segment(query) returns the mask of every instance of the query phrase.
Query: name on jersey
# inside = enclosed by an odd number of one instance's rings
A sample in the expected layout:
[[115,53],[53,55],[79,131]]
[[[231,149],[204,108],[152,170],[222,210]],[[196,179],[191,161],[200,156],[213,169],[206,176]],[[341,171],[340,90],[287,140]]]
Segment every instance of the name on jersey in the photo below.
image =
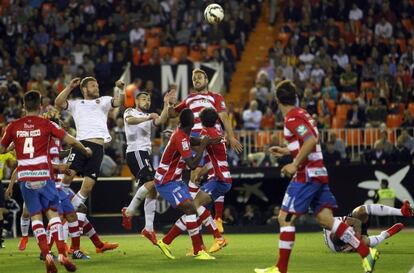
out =
[[38,130],[28,131],[17,131],[16,133],[17,137],[23,137],[21,138],[32,137],[36,137],[41,136],[41,132],[40,129],[36,129]]

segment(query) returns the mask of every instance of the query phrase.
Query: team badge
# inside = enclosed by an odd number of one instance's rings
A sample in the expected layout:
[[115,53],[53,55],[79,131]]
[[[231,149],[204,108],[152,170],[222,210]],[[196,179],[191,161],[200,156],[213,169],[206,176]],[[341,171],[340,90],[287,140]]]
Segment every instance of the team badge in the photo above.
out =
[[96,101],[97,104],[100,104],[100,100],[98,98]]
[[189,150],[189,146],[187,140],[184,139],[182,142],[182,148],[184,151]]

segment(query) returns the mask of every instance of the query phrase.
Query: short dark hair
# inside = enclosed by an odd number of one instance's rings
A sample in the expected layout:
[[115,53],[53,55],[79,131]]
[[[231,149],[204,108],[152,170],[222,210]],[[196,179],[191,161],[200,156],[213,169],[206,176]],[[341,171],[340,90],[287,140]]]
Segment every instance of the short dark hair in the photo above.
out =
[[387,179],[382,179],[381,182],[381,184],[384,184],[386,188],[387,186],[388,188],[389,183]]
[[292,105],[292,106],[296,104],[297,96],[297,94],[296,87],[292,81],[288,80],[283,80],[285,81],[282,81],[276,85],[276,97],[279,101],[281,104],[286,105]]
[[214,127],[217,121],[218,117],[218,115],[215,109],[210,107],[211,108],[206,108],[202,110],[199,116],[201,120],[202,125],[205,127]]
[[144,95],[151,96],[149,92],[145,91],[139,91],[136,96],[135,98],[137,99],[142,95]]
[[25,109],[28,111],[35,111],[39,109],[41,102],[41,96],[40,92],[34,90],[27,92],[24,96],[24,101]]
[[186,127],[193,126],[194,122],[194,115],[191,109],[187,108],[183,110],[182,110],[180,114],[179,119],[181,126],[182,127]]
[[88,82],[93,81],[97,82],[97,80],[93,77],[86,77],[82,79],[80,83],[80,87],[81,89],[87,86]]

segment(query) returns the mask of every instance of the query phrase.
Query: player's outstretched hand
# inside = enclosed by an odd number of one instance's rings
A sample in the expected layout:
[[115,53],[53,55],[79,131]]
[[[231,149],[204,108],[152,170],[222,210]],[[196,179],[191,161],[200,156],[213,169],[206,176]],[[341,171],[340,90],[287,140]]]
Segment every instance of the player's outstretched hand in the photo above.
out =
[[177,91],[176,88],[173,88],[169,90],[164,97],[164,103],[168,103],[173,105],[177,102],[176,95]]
[[149,114],[149,119],[150,119],[154,120],[158,118],[160,116],[156,113],[153,113]]
[[297,166],[292,163],[285,165],[281,170],[282,174],[283,174],[288,177],[292,177],[297,171]]
[[121,89],[122,91],[124,89],[125,85],[124,81],[120,80],[119,80],[115,82],[115,86]]
[[70,82],[69,85],[71,90],[72,90],[78,86],[79,86],[81,79],[79,77],[75,77],[77,78],[73,78]]
[[228,139],[229,143],[231,148],[237,152],[235,153],[239,153],[239,154],[243,151],[243,147],[239,141],[234,137],[232,137]]
[[86,155],[89,159],[91,157],[93,153],[91,149],[88,147],[85,148],[86,152]]
[[286,155],[287,155],[291,152],[287,149],[289,148],[277,146],[273,146],[269,148],[269,152],[272,153],[270,154],[278,158],[283,156]]

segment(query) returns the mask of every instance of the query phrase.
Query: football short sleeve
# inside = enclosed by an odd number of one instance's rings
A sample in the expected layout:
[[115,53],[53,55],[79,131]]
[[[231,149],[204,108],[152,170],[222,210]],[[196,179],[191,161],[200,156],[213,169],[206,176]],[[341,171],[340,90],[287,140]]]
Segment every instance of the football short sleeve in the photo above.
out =
[[225,102],[223,96],[222,96],[218,94],[216,94],[215,97],[215,102],[214,106],[215,106],[217,113],[226,111],[226,107]]
[[186,100],[181,101],[177,106],[175,106],[174,110],[178,113],[179,113],[186,108],[187,108]]
[[68,100],[67,102],[68,108],[67,106],[67,111],[71,112],[72,113],[76,112],[76,108],[78,101],[79,100]]
[[102,107],[103,108],[105,112],[109,112],[109,111],[112,107],[113,98],[110,96],[104,96],[100,98]]
[[59,139],[63,139],[66,134],[66,132],[57,124],[51,121],[48,121],[48,126],[52,135],[53,136]]
[[291,117],[290,119],[289,117],[285,123],[286,128],[299,140],[304,141],[309,137],[312,136],[317,137],[315,134],[313,129],[309,123],[298,117]]

